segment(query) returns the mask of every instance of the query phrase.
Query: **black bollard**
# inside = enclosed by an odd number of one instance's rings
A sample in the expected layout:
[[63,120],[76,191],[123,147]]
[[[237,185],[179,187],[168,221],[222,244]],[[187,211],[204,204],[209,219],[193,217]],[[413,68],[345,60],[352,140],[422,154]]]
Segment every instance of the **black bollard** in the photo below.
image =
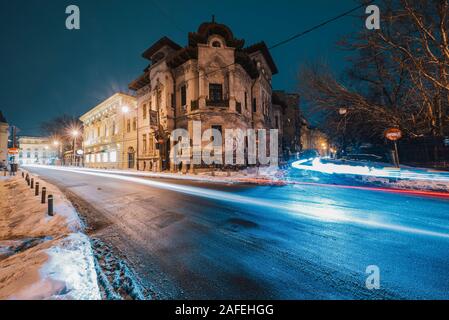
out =
[[31,178],[31,183],[30,188],[33,189],[34,189],[34,178]]
[[49,216],[53,216],[54,215],[53,212],[53,195],[48,195],[48,214]]
[[46,200],[46,187],[44,187],[42,188],[42,192],[41,203],[44,204],[45,204]]
[[39,194],[39,184],[40,186],[39,182],[36,182],[35,189],[35,196],[38,196]]
[[22,170],[22,178],[24,178],[24,172]]

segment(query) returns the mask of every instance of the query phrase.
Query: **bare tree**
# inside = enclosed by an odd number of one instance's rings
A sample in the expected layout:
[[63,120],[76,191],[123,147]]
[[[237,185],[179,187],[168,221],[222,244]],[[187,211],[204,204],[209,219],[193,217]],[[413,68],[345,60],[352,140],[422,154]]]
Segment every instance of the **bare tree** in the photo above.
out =
[[[339,44],[341,48],[352,53],[351,65],[340,82],[332,75],[327,67],[319,64],[305,66],[300,73],[300,91],[304,98],[313,106],[313,110],[325,116],[324,128],[338,136],[345,130],[358,141],[380,140],[385,129],[392,126],[401,128],[409,138],[439,136],[449,133],[448,123],[449,89],[449,0],[384,0],[381,4],[382,21],[380,30],[374,31],[365,29],[342,40]],[[337,114],[340,107],[345,107],[349,111],[345,119]]]

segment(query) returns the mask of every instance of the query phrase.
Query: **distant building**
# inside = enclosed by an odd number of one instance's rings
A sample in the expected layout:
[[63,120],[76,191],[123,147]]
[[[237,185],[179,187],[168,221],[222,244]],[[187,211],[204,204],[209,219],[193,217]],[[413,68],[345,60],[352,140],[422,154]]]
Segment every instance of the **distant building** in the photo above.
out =
[[133,169],[137,168],[137,163],[136,159],[137,151],[137,133],[138,123],[136,105],[136,99],[132,96],[122,93],[116,93],[89,111],[79,118],[84,124],[83,138],[84,166],[94,168]]
[[333,149],[331,148],[329,140],[326,134],[314,127],[307,125],[302,126],[301,139],[301,143],[304,150],[314,149],[314,150],[318,151],[321,156],[329,156],[335,153]]
[[58,148],[54,146],[52,142],[47,138],[39,137],[23,136],[18,139],[19,143],[19,164],[39,164],[46,165],[55,164],[58,158]]
[[8,142],[9,130],[9,126],[6,119],[3,115],[1,111],[0,112],[0,167],[5,166],[8,164]]
[[273,100],[272,126],[279,129],[280,149],[280,154],[284,161],[294,158],[302,149],[301,140],[301,133],[303,125],[302,117],[300,109],[300,98],[298,94],[287,93],[283,91],[273,91]]

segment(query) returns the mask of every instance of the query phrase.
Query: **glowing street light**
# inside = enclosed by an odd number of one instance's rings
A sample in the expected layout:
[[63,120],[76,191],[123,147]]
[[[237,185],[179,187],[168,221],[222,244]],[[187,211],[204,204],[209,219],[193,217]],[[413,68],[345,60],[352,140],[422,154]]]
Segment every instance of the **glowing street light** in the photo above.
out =
[[72,165],[76,164],[76,152],[75,154],[76,144],[77,138],[80,133],[77,129],[73,129],[71,132],[71,134],[73,138],[73,148],[72,161]]
[[122,106],[121,110],[123,114],[124,113],[125,114],[129,112],[129,107],[125,105],[126,106]]

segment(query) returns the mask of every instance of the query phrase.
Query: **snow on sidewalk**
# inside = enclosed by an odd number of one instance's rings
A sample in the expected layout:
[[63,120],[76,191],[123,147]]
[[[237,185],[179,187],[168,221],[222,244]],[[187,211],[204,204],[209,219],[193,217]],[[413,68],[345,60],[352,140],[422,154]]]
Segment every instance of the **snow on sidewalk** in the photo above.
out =
[[45,185],[48,194],[52,194],[54,198],[54,210],[55,214],[52,218],[47,215],[47,204],[40,204],[40,197],[34,196],[34,190],[30,189],[21,177],[13,177],[0,180],[0,299],[101,299],[100,290],[98,286],[93,254],[89,238],[82,231],[82,224],[75,209],[57,188],[47,183],[39,180],[41,189]]
[[81,167],[59,166],[33,165],[27,165],[23,167],[47,168],[57,170],[79,172],[85,171],[105,173],[121,174],[126,175],[153,178],[160,178],[195,181],[201,182],[222,183],[234,184],[237,183],[247,183],[261,185],[281,185],[287,183],[283,178],[284,171],[276,167],[269,167],[250,168],[238,171],[226,171],[214,170],[212,175],[212,171],[200,172],[193,174],[188,172],[186,173],[156,172],[132,170],[132,169],[125,170],[121,169],[102,169]]

